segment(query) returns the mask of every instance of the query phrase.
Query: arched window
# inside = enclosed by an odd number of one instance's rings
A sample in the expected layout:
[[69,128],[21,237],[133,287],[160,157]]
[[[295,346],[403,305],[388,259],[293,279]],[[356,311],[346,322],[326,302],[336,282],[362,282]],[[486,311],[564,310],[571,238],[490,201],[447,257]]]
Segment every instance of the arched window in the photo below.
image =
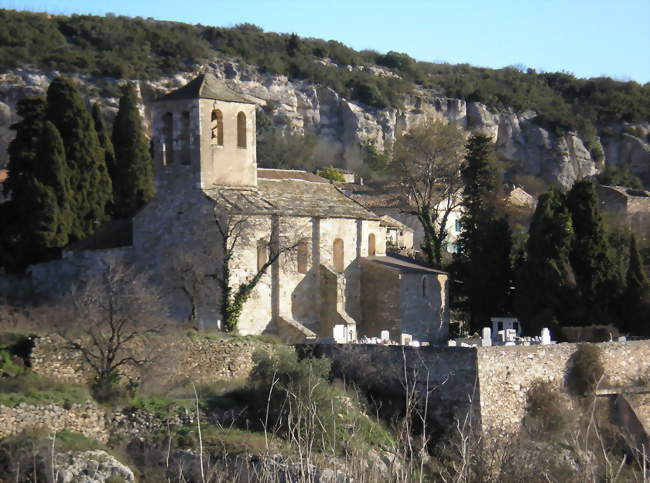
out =
[[372,232],[368,237],[368,255],[373,257],[376,253],[375,238],[375,236]]
[[427,297],[427,278],[428,277],[424,276],[422,278],[422,297]]
[[241,148],[246,148],[247,143],[246,138],[246,117],[243,112],[239,112],[237,116],[237,146]]
[[268,259],[268,244],[265,239],[260,239],[257,243],[257,271],[261,270],[263,266],[267,263]]
[[190,136],[191,136],[190,129],[190,112],[184,111],[181,118],[181,140],[182,144],[181,151],[181,160],[182,164],[186,165],[190,165],[191,161]]
[[219,146],[223,146],[223,115],[221,111],[217,109],[212,111],[211,120],[211,143]]
[[173,114],[170,112],[168,112],[163,115],[163,164],[166,165],[173,163],[173,142],[174,138],[173,125]]
[[338,238],[334,240],[333,249],[333,260],[334,270],[340,273],[344,272],[344,243],[342,239]]
[[307,240],[302,240],[299,244],[297,248],[297,268],[298,272],[303,274],[307,273],[309,266],[309,246]]

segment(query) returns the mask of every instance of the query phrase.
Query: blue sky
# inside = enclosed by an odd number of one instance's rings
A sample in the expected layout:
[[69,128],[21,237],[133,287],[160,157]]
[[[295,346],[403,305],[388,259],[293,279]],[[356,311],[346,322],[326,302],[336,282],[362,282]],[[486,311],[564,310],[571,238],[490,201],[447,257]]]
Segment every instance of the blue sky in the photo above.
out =
[[45,11],[57,14],[88,13],[100,15],[110,12],[121,15],[148,17],[217,26],[230,26],[246,22],[255,24],[267,31],[296,33],[302,36],[338,40],[358,50],[369,48],[384,52],[391,50],[407,53],[418,60],[470,64],[497,68],[509,65],[520,65],[546,71],[569,71],[580,77],[609,76],[619,80],[633,80],[643,83],[650,81],[650,0],[521,0],[517,1],[483,0],[403,0],[399,1],[365,0],[292,1],[288,0],[204,0],[180,1],[162,0],[151,2],[135,0],[0,0],[0,7],[21,10]]

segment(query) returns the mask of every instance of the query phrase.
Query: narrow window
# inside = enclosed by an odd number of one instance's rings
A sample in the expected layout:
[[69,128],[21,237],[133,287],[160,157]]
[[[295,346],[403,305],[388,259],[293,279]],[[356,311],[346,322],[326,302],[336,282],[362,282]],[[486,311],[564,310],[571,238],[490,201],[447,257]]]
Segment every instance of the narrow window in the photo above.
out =
[[340,273],[344,272],[344,244],[342,239],[338,238],[334,240],[333,249],[333,260],[334,270]]
[[182,148],[181,152],[182,158],[182,164],[187,165],[191,165],[191,151],[190,144],[191,146],[190,119],[190,113],[186,111],[182,113],[181,122],[181,136]]
[[174,137],[173,126],[173,114],[170,112],[168,112],[163,115],[163,165],[170,165],[173,161],[173,141]]
[[242,148],[246,148],[246,117],[243,112],[239,112],[237,116],[237,143],[238,147]]
[[375,240],[375,235],[371,233],[368,237],[368,255],[373,257],[376,253]]
[[211,124],[211,143],[219,146],[223,146],[223,116],[221,111],[217,109],[212,111]]
[[263,266],[267,263],[268,259],[268,244],[264,239],[260,239],[257,243],[257,271],[261,270]]
[[422,278],[422,297],[427,297],[427,278],[428,277],[424,276]]
[[298,272],[303,274],[307,273],[309,264],[309,248],[308,243],[305,239],[299,243],[297,250],[297,266]]

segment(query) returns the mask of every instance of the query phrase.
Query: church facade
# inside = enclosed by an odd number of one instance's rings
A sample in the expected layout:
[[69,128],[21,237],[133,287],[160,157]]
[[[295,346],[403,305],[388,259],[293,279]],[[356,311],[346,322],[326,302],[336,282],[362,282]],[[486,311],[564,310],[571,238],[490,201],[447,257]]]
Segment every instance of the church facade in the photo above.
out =
[[[363,336],[377,337],[386,329],[397,342],[404,331],[421,341],[439,343],[447,341],[449,312],[447,274],[386,254],[386,229],[379,216],[346,195],[326,179],[304,171],[256,168],[256,104],[228,87],[210,74],[205,74],[156,101],[152,109],[152,139],[156,188],[156,197],[133,218],[130,245],[119,249],[120,255],[146,273],[172,307],[172,317],[180,322],[195,319],[200,327],[220,326],[224,276],[232,296],[242,284],[257,281],[242,309],[237,328],[242,335],[273,333],[291,342],[322,338],[348,343]],[[67,254],[65,261],[87,257],[87,253]]]

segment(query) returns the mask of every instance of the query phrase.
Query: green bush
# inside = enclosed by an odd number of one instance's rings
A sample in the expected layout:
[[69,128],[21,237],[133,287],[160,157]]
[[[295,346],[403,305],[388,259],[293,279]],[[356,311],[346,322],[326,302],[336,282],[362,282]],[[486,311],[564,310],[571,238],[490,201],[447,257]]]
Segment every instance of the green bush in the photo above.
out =
[[580,344],[570,360],[570,366],[568,376],[569,387],[576,393],[580,395],[586,395],[594,390],[601,381],[604,374],[604,368],[601,356],[601,349],[597,346],[593,344]]
[[366,415],[357,397],[331,385],[328,381],[331,363],[327,358],[301,359],[292,349],[277,349],[272,356],[262,351],[254,354],[255,365],[247,387],[212,399],[208,407],[227,409],[244,406],[248,409],[243,422],[249,430],[264,431],[290,441],[294,444],[308,444],[318,450],[341,453],[352,447],[392,446],[393,442],[391,435],[384,427]]
[[343,174],[340,169],[335,168],[331,167],[329,168],[318,169],[316,173],[317,175],[327,179],[334,182],[343,182],[344,178]]

